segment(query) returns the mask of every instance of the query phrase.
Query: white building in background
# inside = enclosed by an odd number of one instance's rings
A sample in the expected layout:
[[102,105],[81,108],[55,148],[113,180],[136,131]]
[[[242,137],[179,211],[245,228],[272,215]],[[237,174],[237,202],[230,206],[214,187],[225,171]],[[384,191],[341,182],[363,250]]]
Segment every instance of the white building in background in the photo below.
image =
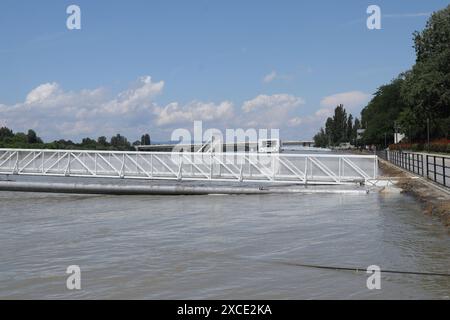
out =
[[263,153],[279,153],[281,150],[281,143],[280,139],[259,139],[258,142],[258,152]]

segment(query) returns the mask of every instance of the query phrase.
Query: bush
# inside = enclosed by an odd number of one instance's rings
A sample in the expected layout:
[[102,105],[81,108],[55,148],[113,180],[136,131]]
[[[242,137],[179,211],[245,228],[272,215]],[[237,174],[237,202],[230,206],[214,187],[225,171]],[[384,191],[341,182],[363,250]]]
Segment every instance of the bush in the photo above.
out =
[[[393,144],[389,145],[389,149],[392,150],[417,151],[415,152],[427,151],[428,149],[427,144],[426,142],[422,142],[420,143],[413,143],[415,144],[407,143],[403,143]],[[436,140],[431,142],[429,148],[430,152],[445,153],[450,153],[450,140],[446,139],[439,139],[441,140]]]

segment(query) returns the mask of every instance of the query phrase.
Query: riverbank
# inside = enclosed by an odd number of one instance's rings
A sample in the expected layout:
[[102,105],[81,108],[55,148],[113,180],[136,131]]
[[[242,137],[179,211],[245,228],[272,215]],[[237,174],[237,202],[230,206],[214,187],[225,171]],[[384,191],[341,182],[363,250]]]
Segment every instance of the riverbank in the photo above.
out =
[[446,192],[444,187],[440,187],[422,177],[417,176],[406,171],[382,159],[379,159],[379,165],[381,176],[384,177],[396,178],[397,182],[397,186],[401,188],[403,192],[411,194],[421,201],[424,206],[424,213],[430,215],[438,217],[446,227],[450,229],[450,191]]

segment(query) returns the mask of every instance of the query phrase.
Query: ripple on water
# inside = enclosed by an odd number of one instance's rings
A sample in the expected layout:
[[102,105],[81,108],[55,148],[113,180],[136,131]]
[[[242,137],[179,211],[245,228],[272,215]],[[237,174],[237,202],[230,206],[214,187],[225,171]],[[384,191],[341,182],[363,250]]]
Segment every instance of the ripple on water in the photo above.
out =
[[[450,260],[450,237],[439,222],[422,214],[420,204],[407,195],[313,195],[197,196],[87,196],[7,193],[0,194],[0,297],[7,298],[241,298],[305,299],[332,298],[342,299],[415,298],[449,299],[450,279],[443,278],[383,274],[381,291],[366,290],[366,273],[360,273],[313,269],[284,264],[279,261],[311,264],[366,267],[374,263],[385,269],[449,272]],[[65,289],[66,267],[72,264],[80,265],[82,272],[82,291],[70,292]]]

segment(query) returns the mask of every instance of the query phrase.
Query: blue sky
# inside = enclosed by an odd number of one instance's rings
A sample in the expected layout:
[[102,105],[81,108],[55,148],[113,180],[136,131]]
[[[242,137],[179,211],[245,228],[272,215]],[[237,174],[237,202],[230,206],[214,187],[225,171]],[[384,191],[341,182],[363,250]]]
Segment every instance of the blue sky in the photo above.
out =
[[[430,13],[445,7],[450,2],[439,0],[417,1],[330,1],[208,1],[204,0],[176,1],[60,1],[20,1],[1,0],[0,7],[0,125],[6,125],[19,132],[34,127],[44,139],[64,138],[77,140],[85,136],[111,135],[120,131],[134,141],[144,132],[150,132],[154,140],[168,140],[174,128],[192,128],[192,120],[204,120],[204,127],[231,128],[279,128],[282,138],[311,138],[336,103],[342,103],[356,116],[376,89],[413,65],[412,32],[423,29]],[[67,30],[66,25],[66,7],[76,3],[81,9],[81,30]],[[366,29],[367,8],[372,3],[381,7],[382,30]]]

